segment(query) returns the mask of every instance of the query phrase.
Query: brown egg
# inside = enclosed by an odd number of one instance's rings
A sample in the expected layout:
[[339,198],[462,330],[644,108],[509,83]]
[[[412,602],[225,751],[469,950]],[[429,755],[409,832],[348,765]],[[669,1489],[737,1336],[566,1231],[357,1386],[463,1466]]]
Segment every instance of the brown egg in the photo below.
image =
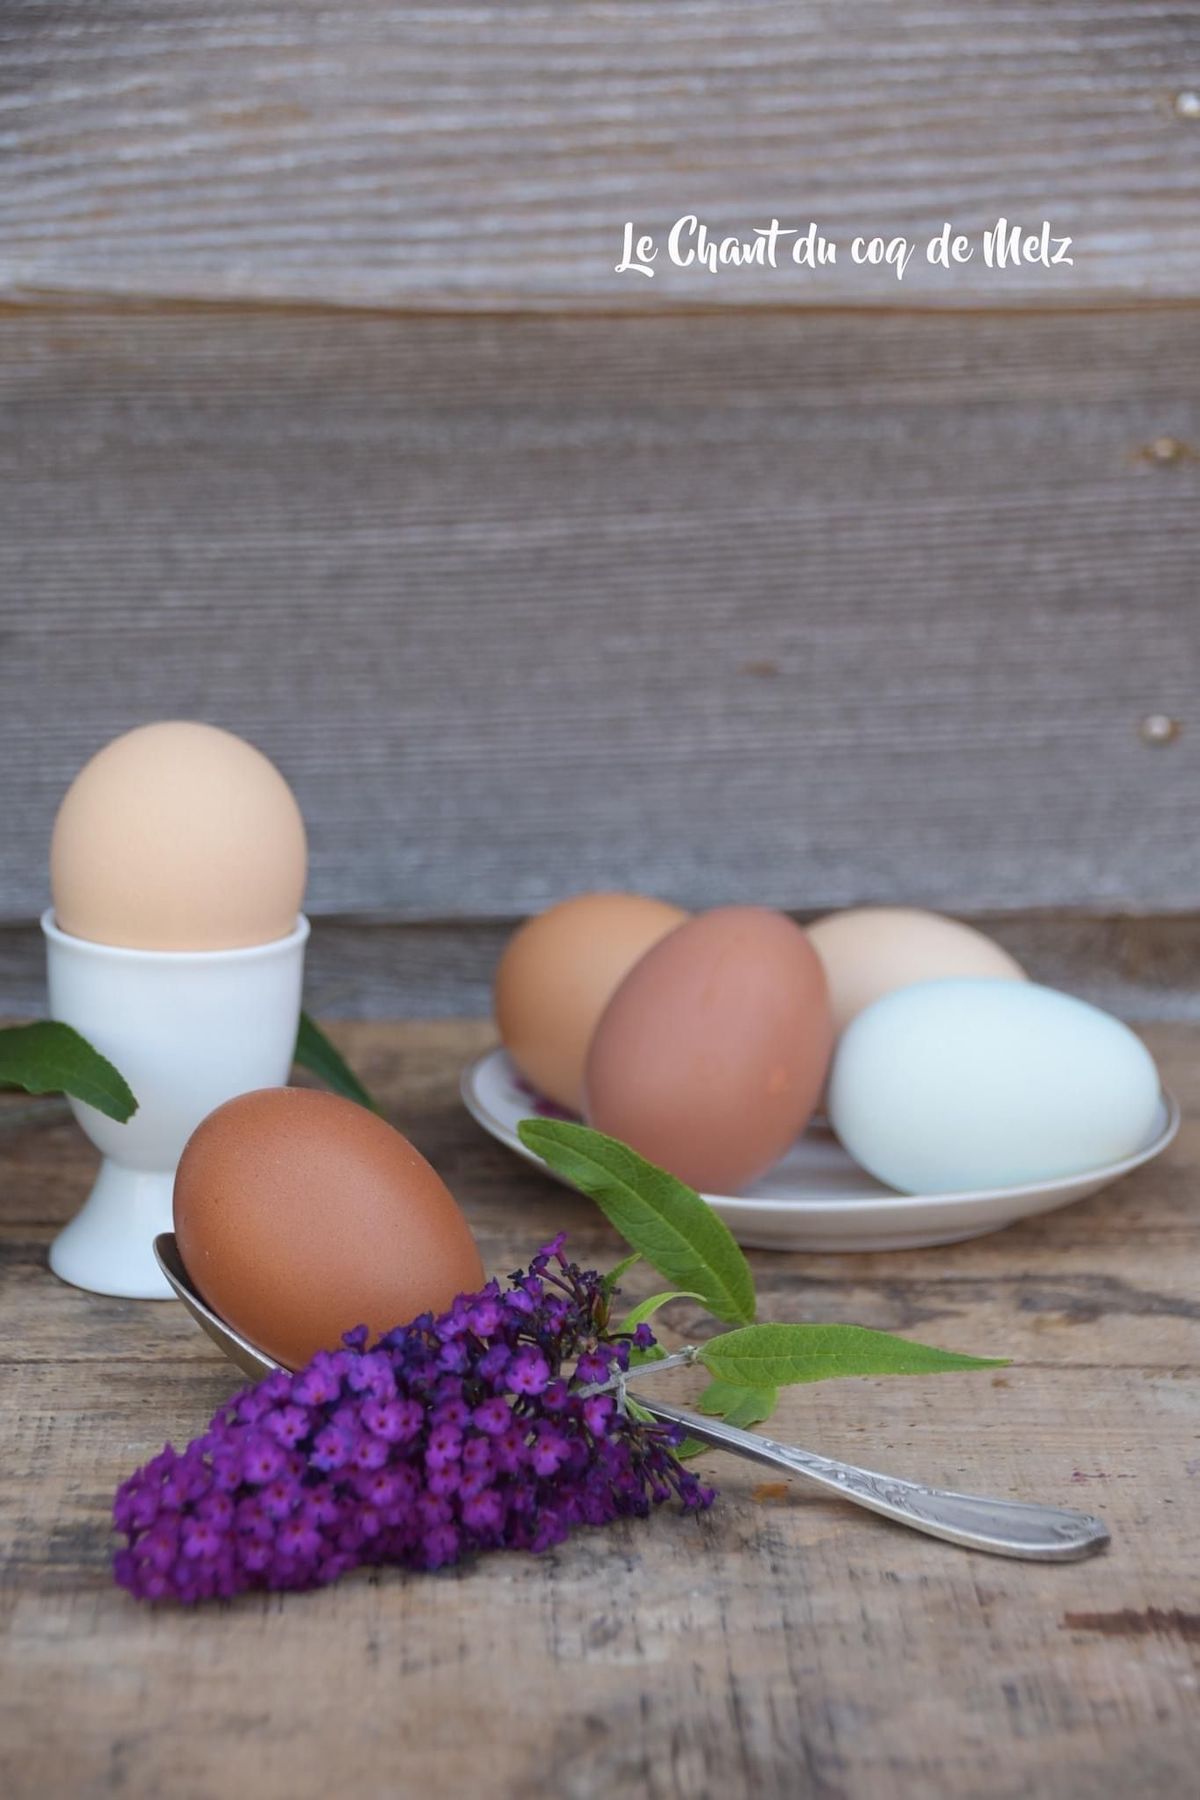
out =
[[494,1007],[498,1031],[509,1054],[535,1090],[574,1112],[582,1109],[583,1067],[592,1035],[609,1000],[631,968],[649,949],[690,917],[684,910],[658,899],[625,893],[590,893],[569,898],[526,922],[509,941],[497,968],[494,986]]
[[428,1310],[445,1310],[459,1293],[477,1290],[485,1276],[467,1220],[434,1170],[405,1138],[380,1118],[349,1100],[313,1090],[282,1088],[250,1092],[221,1105],[201,1123],[184,1149],[174,1184],[174,1221],[179,1250],[189,1275],[209,1305],[253,1344],[290,1368],[300,1367],[320,1348],[337,1348],[344,1332],[365,1323],[373,1337]]
[[594,1035],[585,1073],[586,1115],[591,1125],[621,1140],[699,1190],[735,1194],[782,1155],[807,1124],[824,1080],[833,1039],[825,975],[805,932],[782,914],[754,907],[735,906],[714,910],[683,925],[643,957],[616,991]]

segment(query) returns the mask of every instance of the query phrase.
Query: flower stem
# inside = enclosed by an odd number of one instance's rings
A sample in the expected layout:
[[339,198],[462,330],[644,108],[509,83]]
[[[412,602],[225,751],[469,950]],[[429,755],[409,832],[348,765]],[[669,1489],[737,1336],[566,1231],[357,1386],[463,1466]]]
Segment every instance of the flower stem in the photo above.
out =
[[616,1392],[623,1405],[626,1385],[633,1377],[691,1365],[696,1361],[699,1353],[698,1347],[689,1345],[660,1359],[644,1363],[631,1370],[617,1373],[605,1381],[591,1384],[576,1391],[583,1397],[609,1392]]
[[666,1371],[672,1368],[693,1365],[697,1359],[699,1352],[698,1346],[688,1345],[676,1352],[670,1353],[662,1358],[639,1365],[635,1368],[625,1372],[623,1379],[627,1381],[635,1376]]

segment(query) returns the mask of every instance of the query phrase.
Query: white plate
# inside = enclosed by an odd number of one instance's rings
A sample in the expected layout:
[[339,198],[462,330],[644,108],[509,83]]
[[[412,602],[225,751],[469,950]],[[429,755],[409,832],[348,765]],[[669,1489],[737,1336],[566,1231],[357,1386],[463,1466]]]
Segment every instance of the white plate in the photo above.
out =
[[[1165,1090],[1148,1140],[1133,1156],[1084,1173],[1039,1184],[932,1196],[906,1196],[884,1186],[855,1164],[828,1130],[811,1128],[782,1160],[741,1196],[704,1195],[743,1246],[796,1251],[880,1251],[950,1244],[994,1231],[1021,1219],[1056,1209],[1096,1192],[1159,1154],[1172,1142],[1180,1124],[1179,1107]],[[506,1053],[497,1047],[463,1070],[460,1093],[468,1110],[492,1136],[546,1172],[545,1166],[522,1145],[516,1131],[519,1121],[541,1110],[558,1117],[523,1085]]]

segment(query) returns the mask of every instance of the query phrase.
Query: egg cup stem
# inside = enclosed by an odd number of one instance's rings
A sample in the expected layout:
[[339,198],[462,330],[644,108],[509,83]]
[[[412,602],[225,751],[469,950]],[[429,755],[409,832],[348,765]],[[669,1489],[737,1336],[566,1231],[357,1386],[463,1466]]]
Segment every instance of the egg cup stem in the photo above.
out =
[[155,1236],[172,1228],[173,1172],[130,1169],[105,1156],[85,1204],[52,1243],[49,1254],[50,1269],[66,1283],[92,1291],[143,1299],[172,1299],[174,1294],[162,1275],[152,1250]]

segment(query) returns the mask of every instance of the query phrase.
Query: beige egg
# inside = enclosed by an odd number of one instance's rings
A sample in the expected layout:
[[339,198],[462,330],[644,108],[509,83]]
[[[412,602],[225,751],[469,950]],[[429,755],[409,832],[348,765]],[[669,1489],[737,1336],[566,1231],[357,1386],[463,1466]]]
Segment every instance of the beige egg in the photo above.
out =
[[201,723],[173,721],[142,726],[114,740],[92,758],[68,789],[55,820],[50,858],[55,919],[63,931],[94,942],[152,950],[210,951],[252,946],[286,936],[293,930],[303,901],[307,864],[305,829],[296,800],[280,772],[258,749],[226,731]]
[[1006,951],[975,929],[953,919],[913,908],[866,907],[829,914],[807,927],[809,937],[824,966],[829,988],[835,1031],[839,1036],[860,1012],[887,993],[925,981],[953,978],[1027,979],[1023,970]]
[[689,918],[687,912],[662,900],[626,893],[587,893],[569,898],[526,922],[509,941],[497,968],[494,985],[494,1014],[503,1045],[528,1081],[540,1093],[572,1111],[581,1111],[584,1066],[592,1036],[607,1003],[629,971],[651,947]]

